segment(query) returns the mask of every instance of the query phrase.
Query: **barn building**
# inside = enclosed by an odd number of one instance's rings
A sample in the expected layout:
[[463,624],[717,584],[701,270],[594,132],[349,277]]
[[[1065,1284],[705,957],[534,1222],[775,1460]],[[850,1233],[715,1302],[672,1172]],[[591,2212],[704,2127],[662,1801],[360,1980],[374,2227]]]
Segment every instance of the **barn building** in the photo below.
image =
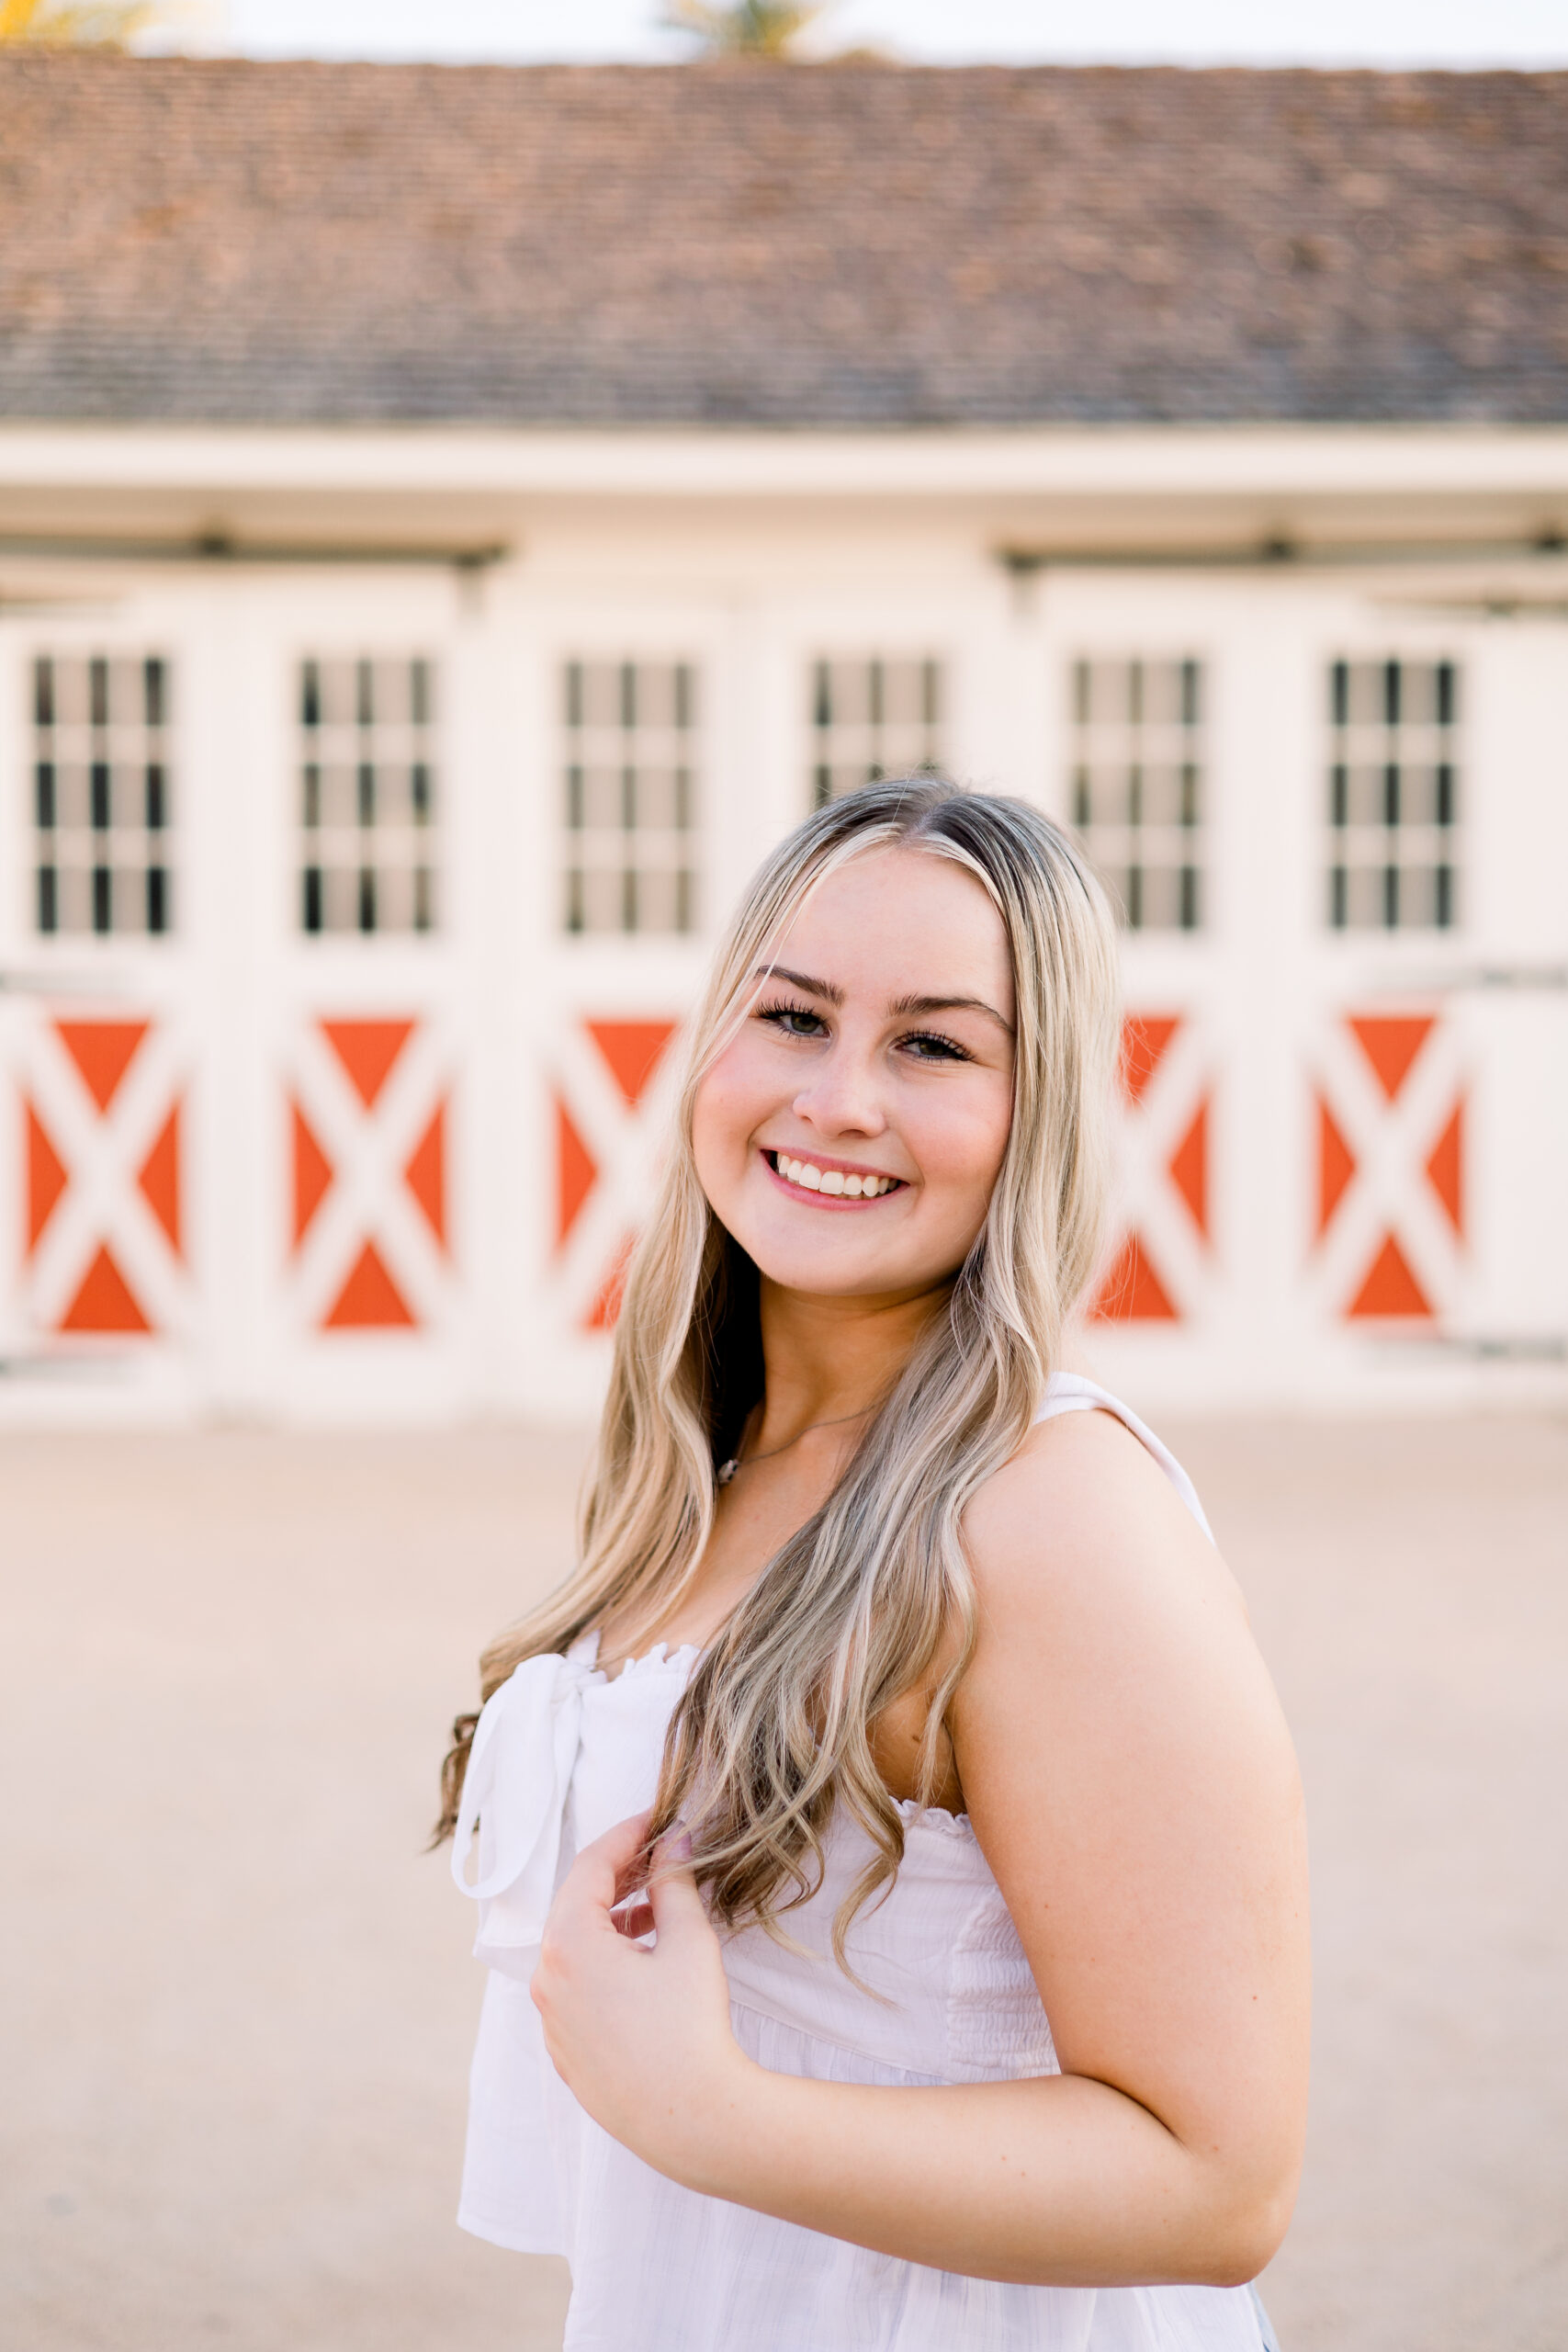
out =
[[235,1414],[299,1420],[587,1411],[671,1076],[669,1050],[716,925],[758,855],[821,797],[921,763],[1027,795],[1079,829],[1125,916],[1120,1235],[1089,1344],[1106,1375],[1155,1410],[1506,1405],[1568,1398],[1568,76],[771,68],[464,70],[29,56],[0,65],[0,1411],[30,1419]]

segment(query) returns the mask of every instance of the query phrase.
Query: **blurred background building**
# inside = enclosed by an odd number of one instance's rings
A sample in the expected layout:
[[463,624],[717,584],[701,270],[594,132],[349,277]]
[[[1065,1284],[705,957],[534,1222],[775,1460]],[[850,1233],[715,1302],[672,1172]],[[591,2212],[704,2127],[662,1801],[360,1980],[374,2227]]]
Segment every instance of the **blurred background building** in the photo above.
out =
[[908,69],[884,64],[456,69],[0,53],[0,1330],[11,1417],[581,1418],[597,1390],[624,1254],[648,1194],[677,1031],[716,931],[757,858],[815,804],[877,775],[929,766],[1030,797],[1078,830],[1126,922],[1122,1222],[1092,1345],[1107,1374],[1156,1409],[1540,1400],[1568,1386],[1568,75]]

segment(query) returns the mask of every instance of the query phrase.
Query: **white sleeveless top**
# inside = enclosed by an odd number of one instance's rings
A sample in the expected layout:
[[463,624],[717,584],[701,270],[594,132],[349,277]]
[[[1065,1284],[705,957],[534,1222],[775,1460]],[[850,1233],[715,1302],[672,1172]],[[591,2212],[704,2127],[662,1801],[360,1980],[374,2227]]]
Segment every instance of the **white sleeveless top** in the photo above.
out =
[[[527,1988],[551,1897],[576,1851],[653,1799],[667,1725],[698,1655],[659,1646],[610,1679],[595,1667],[596,1634],[570,1652],[526,1659],[484,1707],[472,1747],[454,1855],[454,1876],[479,1905],[476,1956],[491,1969],[473,2065],[460,2225],[502,2247],[566,2256],[573,2275],[566,2352],[1258,2352],[1264,2340],[1249,2290],[1181,2286],[1092,2290],[997,2283],[899,2261],[682,2188],[649,2167],[592,2122],[553,2071]],[[888,2086],[932,2086],[1043,2075],[1059,2071],[1048,2022],[1008,1910],[966,1818],[905,1804],[906,1857],[886,1896],[856,1918],[849,1941],[857,1985],[832,1961],[833,1914],[869,1855],[863,1831],[841,1819],[829,1829],[823,1884],[787,1923],[807,1956],[785,1951],[755,1928],[731,1937],[724,1951],[737,2041],[763,2067],[813,2079]],[[1088,1380],[1057,1374],[1041,1417],[1098,1408],[1115,1413],[1154,1454],[1201,1525],[1207,1526],[1187,1476],[1137,1418]],[[477,1818],[479,1853],[476,1883],[462,1875]]]

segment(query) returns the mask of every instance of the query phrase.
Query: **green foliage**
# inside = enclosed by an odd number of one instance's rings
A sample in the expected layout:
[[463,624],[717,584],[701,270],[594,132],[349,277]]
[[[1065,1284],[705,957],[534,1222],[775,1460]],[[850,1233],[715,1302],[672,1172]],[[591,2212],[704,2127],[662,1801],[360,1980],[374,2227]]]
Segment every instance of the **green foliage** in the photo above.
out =
[[687,34],[698,43],[701,53],[712,56],[742,55],[781,58],[789,56],[796,40],[825,10],[826,0],[815,0],[815,5],[797,5],[795,0],[730,0],[730,5],[716,5],[714,0],[668,0],[662,22],[667,28]]

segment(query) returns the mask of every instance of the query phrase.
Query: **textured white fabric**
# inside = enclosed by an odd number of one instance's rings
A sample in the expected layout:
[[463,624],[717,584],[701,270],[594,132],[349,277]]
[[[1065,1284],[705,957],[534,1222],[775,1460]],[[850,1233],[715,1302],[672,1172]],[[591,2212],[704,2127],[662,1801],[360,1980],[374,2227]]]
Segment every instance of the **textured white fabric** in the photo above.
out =
[[[472,2072],[460,2224],[502,2247],[565,2256],[573,2272],[567,2352],[1258,2352],[1263,2340],[1248,2290],[1182,2287],[1075,2290],[982,2281],[880,2256],[676,2186],[643,2164],[592,2122],[552,2070],[527,1988],[549,1899],[576,1850],[652,1799],[667,1726],[697,1653],[657,1648],[610,1680],[595,1668],[593,1635],[567,1657],[527,1660],[485,1706],[475,1738],[453,1867],[458,1884],[479,1901],[478,1956],[491,1967]],[[885,1898],[857,1917],[849,1944],[858,1985],[831,1959],[832,1917],[869,1851],[853,1824],[834,1825],[822,1887],[787,1923],[806,1954],[791,1953],[754,1928],[732,1937],[724,1948],[736,2038],[762,2066],[808,2078],[897,2086],[1011,2079],[1058,2072],[1048,2023],[1012,1922],[966,1818],[906,1804],[906,1859]],[[1057,1375],[1041,1418],[1091,1408],[1115,1412],[1152,1452],[1202,1525],[1192,1486],[1161,1443],[1125,1408],[1077,1375]],[[479,1832],[477,1878],[464,1876],[476,1817]]]

